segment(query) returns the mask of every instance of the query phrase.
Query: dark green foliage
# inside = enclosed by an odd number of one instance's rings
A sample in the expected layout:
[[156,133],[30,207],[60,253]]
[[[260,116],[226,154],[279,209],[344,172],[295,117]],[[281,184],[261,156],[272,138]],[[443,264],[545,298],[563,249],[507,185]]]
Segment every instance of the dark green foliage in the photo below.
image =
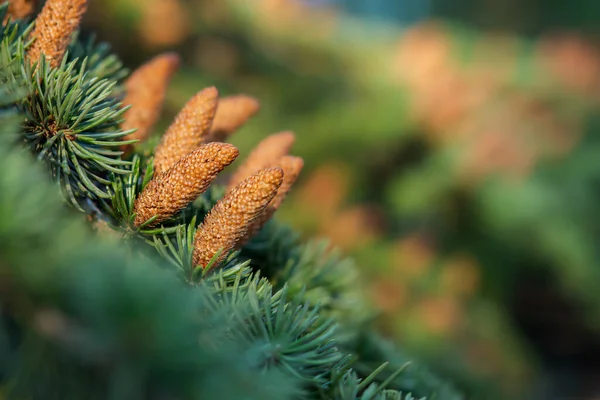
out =
[[89,75],[99,79],[107,79],[117,82],[117,86],[112,90],[113,94],[120,92],[122,88],[119,85],[127,75],[128,71],[118,57],[110,52],[110,46],[104,42],[98,42],[93,35],[85,39],[75,38],[69,47],[67,55],[68,61],[76,61],[78,68],[85,59],[87,61],[86,70]]
[[[119,148],[124,142],[119,139],[131,132],[124,132],[119,129],[120,118],[125,109],[119,108],[120,103],[110,95],[114,84],[109,81],[89,77],[86,71],[86,61],[82,62],[78,70],[75,69],[77,62],[63,63],[59,69],[52,69],[42,60],[33,74],[33,79],[27,79],[29,93],[34,93],[21,104],[23,111],[28,112],[24,136],[29,145],[39,158],[47,161],[53,177],[59,180],[66,196],[77,207],[81,198],[97,199],[112,197],[108,189],[110,185],[109,173],[128,174],[130,162],[120,159],[121,152]],[[23,70],[28,78],[31,73],[28,67]]]
[[[125,110],[115,96],[116,82],[106,78],[123,76],[120,62],[113,55],[102,61],[107,50],[106,46],[94,46],[90,44],[74,46],[75,53],[81,53],[80,57],[68,62],[67,55],[58,69],[50,68],[43,58],[32,67],[25,59],[26,44],[25,39],[31,28],[22,29],[17,25],[9,24],[3,29],[2,56],[5,66],[16,62],[20,67],[11,69],[6,76],[10,88],[18,83],[26,84],[29,94],[16,103],[25,118],[23,125],[23,138],[38,158],[46,161],[54,179],[60,182],[65,195],[75,207],[82,209],[81,201],[111,198],[109,174],[129,174],[130,162],[121,159],[119,146],[127,143],[120,139],[129,133],[120,130],[121,117]],[[88,55],[83,50],[95,51]]]
[[[117,147],[123,143],[119,124],[123,109],[117,98],[122,71],[120,63],[102,45],[74,44],[70,47],[77,58],[66,57],[60,68],[52,69],[43,60],[31,68],[25,59],[24,30],[10,24],[3,31],[1,84],[0,183],[0,399],[194,399],[198,398],[249,399],[321,398],[326,399],[413,399],[399,391],[406,389],[419,397],[436,392],[436,379],[411,386],[411,367],[394,361],[394,373],[384,363],[387,353],[368,358],[368,369],[356,344],[366,334],[371,311],[359,291],[353,266],[317,244],[302,244],[291,230],[271,221],[255,239],[208,274],[191,266],[192,240],[198,224],[223,192],[214,187],[165,225],[152,230],[133,228],[134,201],[152,175],[151,162],[135,154],[131,160],[123,160]],[[106,223],[119,240],[92,232],[83,215],[96,223]],[[71,208],[65,206],[43,167],[49,169]],[[461,396],[450,391],[436,398],[457,399]],[[23,151],[24,145],[32,150],[35,158]]]

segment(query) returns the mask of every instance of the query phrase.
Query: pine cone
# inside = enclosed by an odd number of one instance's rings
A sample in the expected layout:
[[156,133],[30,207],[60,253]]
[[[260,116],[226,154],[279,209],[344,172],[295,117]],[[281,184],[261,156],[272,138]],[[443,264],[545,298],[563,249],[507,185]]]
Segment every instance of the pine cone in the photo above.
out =
[[169,169],[183,157],[194,150],[203,143],[209,133],[217,107],[218,99],[218,90],[214,87],[210,87],[201,91],[190,100],[179,113],[162,138],[161,142],[157,147],[155,153],[154,164],[155,172],[159,174]]
[[134,222],[134,226],[139,226],[151,218],[157,216],[150,226],[158,224],[167,220],[186,207],[208,188],[211,183],[222,170],[233,162],[240,152],[231,144],[214,142],[204,145],[194,151],[183,158],[167,171],[161,174],[154,176],[139,196],[135,203],[136,216]]
[[[152,128],[160,116],[169,82],[171,78],[180,65],[180,60],[178,55],[174,53],[165,53],[155,57],[134,71],[125,83],[126,95],[122,105],[132,105],[124,114],[125,121],[122,125],[122,130],[138,129],[124,138],[124,140],[146,140],[150,134]],[[126,152],[131,151],[132,146],[128,145],[121,148]]]
[[243,180],[257,171],[261,169],[270,167],[274,165],[284,156],[288,154],[292,147],[295,140],[294,132],[286,131],[271,135],[261,141],[255,148],[244,162],[235,172],[231,177],[228,186],[228,190],[230,190]]
[[283,181],[275,196],[266,208],[254,222],[247,232],[243,239],[238,243],[237,248],[241,247],[246,243],[257,233],[258,233],[265,223],[269,221],[277,210],[281,205],[297,180],[304,165],[304,162],[302,158],[293,156],[285,156],[276,164],[283,169],[284,174]]
[[83,15],[87,9],[87,0],[48,0],[35,21],[35,28],[31,33],[31,37],[35,39],[28,51],[28,58],[31,63],[37,62],[40,58],[43,53],[50,66],[55,68],[60,65],[74,33],[79,27]]
[[220,98],[216,114],[212,125],[211,134],[211,140],[221,142],[226,140],[231,134],[242,126],[252,117],[257,114],[260,108],[260,104],[255,98],[242,94]]
[[213,257],[222,249],[222,253],[213,265],[219,264],[235,246],[239,240],[243,238],[249,228],[274,197],[283,180],[283,170],[277,167],[263,169],[241,182],[218,201],[206,217],[195,235],[193,259],[194,266],[206,267]]
[[23,19],[32,14],[35,10],[37,6],[37,0],[10,0],[9,3],[8,15],[13,19]]

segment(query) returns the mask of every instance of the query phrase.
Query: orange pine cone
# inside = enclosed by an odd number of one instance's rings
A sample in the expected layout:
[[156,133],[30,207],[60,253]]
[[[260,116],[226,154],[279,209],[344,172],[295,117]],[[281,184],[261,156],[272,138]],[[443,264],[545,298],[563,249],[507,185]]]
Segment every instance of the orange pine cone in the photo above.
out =
[[210,130],[217,107],[219,93],[215,87],[210,87],[201,91],[190,100],[186,104],[176,117],[174,121],[163,136],[161,142],[156,148],[154,162],[155,173],[159,174],[169,169],[183,157],[196,149],[205,141]]
[[239,154],[239,150],[230,144],[214,142],[204,145],[183,158],[167,171],[159,175],[155,175],[139,196],[135,203],[136,216],[133,224],[138,227],[153,217],[157,217],[149,226],[153,226],[167,220],[187,206],[206,190],[211,183],[223,169],[232,163]]
[[297,180],[304,165],[304,162],[302,158],[293,156],[285,156],[276,164],[283,170],[284,174],[283,181],[275,196],[266,208],[263,213],[259,216],[248,230],[243,240],[239,241],[238,248],[239,248],[259,232],[266,222],[268,222],[279,208]]
[[22,19],[27,17],[32,14],[35,10],[37,6],[37,0],[10,0],[9,2],[8,15],[13,19]]
[[293,132],[286,131],[271,135],[261,141],[255,148],[244,162],[235,172],[231,177],[228,186],[228,191],[240,182],[260,169],[270,167],[276,164],[281,158],[289,153],[295,141],[295,136]]
[[79,27],[83,15],[87,9],[87,0],[48,0],[35,21],[35,27],[30,36],[35,39],[28,51],[28,58],[31,63],[37,62],[43,53],[51,67],[55,68],[60,65],[74,33]]
[[211,129],[211,140],[216,141],[225,141],[229,136],[243,125],[252,117],[257,114],[260,108],[260,104],[255,98],[243,94],[225,97],[219,100],[217,111]]
[[[178,55],[174,53],[164,53],[155,57],[134,71],[125,83],[127,95],[123,101],[123,106],[132,105],[124,114],[125,121],[122,125],[122,130],[138,129],[124,138],[124,140],[146,140],[150,134],[152,128],[159,118],[170,80],[180,65],[180,60]],[[132,146],[124,146],[123,151],[130,151]]]
[[193,260],[194,266],[206,267],[218,252],[222,251],[220,255],[215,261],[213,266],[218,265],[244,236],[250,227],[275,196],[283,180],[283,170],[277,167],[263,169],[241,182],[217,202],[198,229],[194,241],[194,247]]

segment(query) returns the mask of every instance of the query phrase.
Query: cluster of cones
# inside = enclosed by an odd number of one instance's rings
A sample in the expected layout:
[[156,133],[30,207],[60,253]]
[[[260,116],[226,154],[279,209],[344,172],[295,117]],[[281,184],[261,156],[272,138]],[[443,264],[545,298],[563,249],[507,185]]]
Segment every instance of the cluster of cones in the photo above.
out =
[[[138,227],[158,224],[169,219],[186,207],[207,189],[220,172],[234,161],[239,154],[238,148],[223,141],[258,111],[258,102],[252,98],[244,95],[220,98],[216,88],[209,87],[196,94],[181,110],[163,136],[155,151],[154,166],[154,176],[136,200],[134,224]],[[292,132],[282,132],[269,136],[258,144],[245,161],[230,177],[225,195],[213,208],[200,226],[195,237],[193,261],[194,265],[207,266],[216,255],[221,254],[211,265],[215,265],[227,255],[228,250],[241,247],[269,220],[280,205],[296,180],[303,166],[303,159],[288,154],[296,138]],[[139,124],[139,120],[150,121],[144,117],[158,115],[160,103],[153,101],[163,96],[169,76],[174,70],[178,59],[170,53],[156,57],[133,73],[127,84],[128,94],[124,104],[133,104],[127,112],[126,125],[137,122],[140,129],[126,139],[145,139],[149,131],[149,125]],[[154,98],[145,96],[149,90],[157,90],[159,85],[161,93]],[[161,70],[165,72],[162,80],[156,80]]]
[[[220,98],[216,88],[210,87],[201,91],[189,100],[166,131],[155,151],[153,177],[136,199],[134,224],[136,228],[157,225],[170,219],[196,199],[205,191],[221,171],[233,162],[239,154],[238,149],[224,141],[259,110],[259,103],[249,96],[241,95]],[[198,229],[194,241],[193,265],[203,267],[218,265],[230,251],[243,245],[269,220],[281,204],[297,178],[303,166],[303,159],[288,155],[295,140],[293,132],[281,132],[263,139],[230,179],[224,197],[216,203]],[[154,58],[132,73],[125,84],[127,94],[122,104],[131,105],[125,114],[124,130],[138,129],[123,140],[146,140],[159,117],[169,81],[179,66],[179,57],[171,52]],[[32,33],[33,43],[28,52],[29,61],[36,62],[43,53],[50,65],[56,67],[60,64],[73,34],[78,27],[87,6],[87,0],[48,0],[36,20],[36,26]],[[131,145],[121,147],[126,155],[133,150]]]

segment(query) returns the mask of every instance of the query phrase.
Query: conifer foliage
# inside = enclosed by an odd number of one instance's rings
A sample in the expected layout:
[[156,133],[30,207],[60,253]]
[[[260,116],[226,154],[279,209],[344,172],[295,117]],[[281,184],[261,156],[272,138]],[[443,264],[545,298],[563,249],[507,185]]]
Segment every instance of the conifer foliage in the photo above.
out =
[[180,61],[175,54],[160,55],[129,75],[106,45],[80,39],[77,29],[87,5],[86,0],[48,0],[34,19],[32,2],[15,1],[2,5],[0,102],[0,399],[197,399],[202,398],[247,399],[410,399],[414,396],[447,399],[463,398],[451,388],[419,367],[407,366],[404,357],[368,330],[371,311],[361,296],[352,264],[327,250],[327,244],[299,241],[295,232],[271,219],[302,170],[303,160],[290,154],[295,135],[289,131],[265,139],[223,187],[214,181],[239,155],[237,148],[223,141],[258,112],[258,102],[246,94],[227,97],[221,102],[217,88],[202,89],[182,108],[152,155],[138,150],[137,143],[148,138],[160,112],[166,88]]

